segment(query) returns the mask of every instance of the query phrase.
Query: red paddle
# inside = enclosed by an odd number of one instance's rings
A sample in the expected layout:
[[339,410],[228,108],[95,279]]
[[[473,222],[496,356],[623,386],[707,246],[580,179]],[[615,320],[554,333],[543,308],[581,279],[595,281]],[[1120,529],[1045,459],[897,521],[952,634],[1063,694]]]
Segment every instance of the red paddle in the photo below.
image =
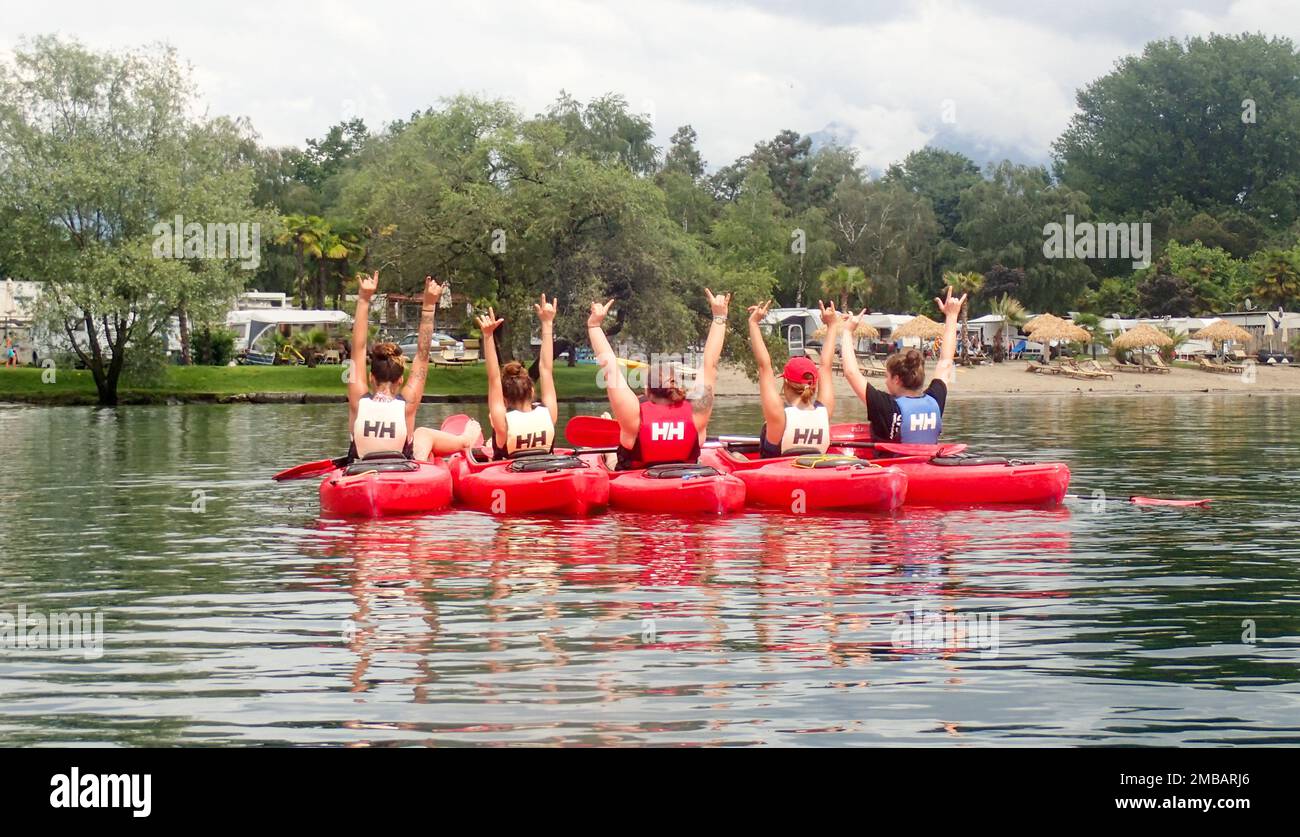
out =
[[[1118,501],[1125,502],[1130,502],[1136,505],[1174,507],[1202,507],[1207,506],[1212,502],[1212,498],[1192,499],[1175,499],[1157,498],[1134,495],[1126,498],[1112,498]],[[1102,498],[1079,494],[1066,494],[1066,498],[1091,501]]]
[[616,447],[620,444],[621,430],[616,420],[594,416],[575,416],[568,421],[565,430],[565,435],[568,441],[577,447],[586,447],[607,448]]
[[306,463],[287,469],[274,475],[272,479],[276,481],[283,481],[307,478],[322,475],[343,465],[346,461],[346,457],[335,458]]

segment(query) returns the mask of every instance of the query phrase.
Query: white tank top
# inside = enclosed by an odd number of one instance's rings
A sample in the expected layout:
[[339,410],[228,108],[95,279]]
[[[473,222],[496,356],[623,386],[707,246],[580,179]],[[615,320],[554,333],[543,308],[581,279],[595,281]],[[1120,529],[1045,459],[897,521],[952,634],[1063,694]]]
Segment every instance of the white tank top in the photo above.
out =
[[548,408],[536,403],[530,411],[510,410],[506,413],[506,442],[505,451],[508,456],[513,456],[517,453],[538,450],[549,452],[554,444],[555,436],[555,427]]
[[783,455],[794,449],[814,449],[824,454],[830,445],[830,425],[829,414],[824,405],[817,403],[813,409],[801,409],[796,406],[786,405],[785,410],[785,426],[781,441],[781,451]]
[[400,398],[376,400],[368,396],[359,401],[355,420],[352,430],[352,436],[358,456],[362,457],[379,452],[402,452],[407,442],[406,403]]

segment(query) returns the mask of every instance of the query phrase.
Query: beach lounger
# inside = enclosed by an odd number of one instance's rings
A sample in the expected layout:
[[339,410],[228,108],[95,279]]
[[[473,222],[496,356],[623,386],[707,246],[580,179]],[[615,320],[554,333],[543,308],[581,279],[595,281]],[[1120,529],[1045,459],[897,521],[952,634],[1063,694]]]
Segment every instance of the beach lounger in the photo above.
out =
[[1109,379],[1113,378],[1113,374],[1097,369],[1092,369],[1074,359],[1070,359],[1063,362],[1063,366],[1070,372],[1087,379]]
[[1139,364],[1144,372],[1162,373],[1166,374],[1170,372],[1170,368],[1162,363],[1157,364],[1151,357],[1142,353],[1139,357]]
[[1241,371],[1240,369],[1234,369],[1224,365],[1213,362],[1202,356],[1197,358],[1198,367],[1204,371],[1219,373],[1235,374]]
[[1059,367],[1043,363],[1041,361],[1029,360],[1027,367],[1027,371],[1035,373],[1056,374],[1060,374],[1062,370]]

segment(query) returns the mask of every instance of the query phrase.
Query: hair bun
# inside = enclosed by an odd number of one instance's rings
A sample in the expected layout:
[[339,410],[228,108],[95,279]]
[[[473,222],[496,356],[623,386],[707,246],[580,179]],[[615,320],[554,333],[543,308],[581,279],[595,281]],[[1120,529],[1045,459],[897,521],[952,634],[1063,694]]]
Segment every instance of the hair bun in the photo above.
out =
[[371,350],[370,354],[373,359],[380,360],[401,358],[403,354],[402,350],[398,344],[390,342],[376,343]]
[[503,365],[502,372],[503,377],[528,377],[527,371],[519,361],[511,361]]

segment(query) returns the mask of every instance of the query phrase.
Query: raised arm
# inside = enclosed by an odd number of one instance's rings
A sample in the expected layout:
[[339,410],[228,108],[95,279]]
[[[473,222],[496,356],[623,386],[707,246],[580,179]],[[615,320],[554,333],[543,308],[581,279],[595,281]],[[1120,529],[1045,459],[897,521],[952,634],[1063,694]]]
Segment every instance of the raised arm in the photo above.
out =
[[934,298],[939,309],[945,316],[945,328],[940,358],[935,370],[935,378],[942,380],[946,383],[952,371],[957,342],[958,318],[967,298],[965,293],[958,299],[953,298],[951,285],[946,290],[946,299]]
[[357,277],[359,282],[358,299],[354,319],[351,348],[352,367],[348,383],[348,397],[354,420],[356,407],[360,399],[368,393],[367,366],[367,345],[369,333],[369,315],[371,300],[377,288],[379,274],[376,270],[371,276],[361,274]]
[[494,333],[499,326],[503,324],[504,319],[497,318],[493,308],[489,307],[488,315],[477,315],[476,321],[481,333],[482,349],[487,371],[487,394],[490,420],[494,433],[505,434],[507,430],[506,421],[507,407],[505,403],[501,379],[501,372],[496,349]]
[[418,333],[416,354],[401,395],[406,403],[408,426],[413,428],[426,384],[432,337],[435,326],[435,314],[438,302],[443,292],[443,286],[430,276],[426,276],[421,311],[421,317]]
[[840,334],[840,346],[842,365],[846,379],[856,396],[865,403],[867,388],[867,382],[857,363],[853,336],[867,311],[863,310],[859,315],[847,317],[843,325],[843,329]]
[[784,405],[760,325],[772,304],[770,300],[760,305],[749,306],[748,331],[751,348],[757,367],[762,411],[766,425],[770,430],[781,431],[783,427]]
[[702,365],[694,387],[692,400],[696,429],[702,433],[706,430],[714,404],[714,393],[717,371],[725,339],[730,298],[730,293],[714,295],[707,287],[705,291],[709,302],[712,318],[704,349]]
[[587,324],[589,340],[598,363],[603,373],[606,391],[614,417],[620,427],[622,445],[628,449],[634,445],[640,429],[640,405],[637,396],[630,388],[617,362],[617,358],[601,326],[614,301],[610,299],[604,304],[592,302]]
[[833,302],[827,307],[819,301],[822,321],[827,331],[819,357],[820,364],[818,390],[818,399],[826,408],[828,415],[833,416],[834,406],[834,384],[832,362],[835,351],[840,324],[840,315],[836,310]]
[[546,296],[543,292],[540,304],[534,305],[535,312],[540,322],[541,342],[539,357],[539,379],[541,402],[547,407],[553,423],[558,421],[558,406],[553,374],[554,336],[553,330],[557,299],[547,302]]

